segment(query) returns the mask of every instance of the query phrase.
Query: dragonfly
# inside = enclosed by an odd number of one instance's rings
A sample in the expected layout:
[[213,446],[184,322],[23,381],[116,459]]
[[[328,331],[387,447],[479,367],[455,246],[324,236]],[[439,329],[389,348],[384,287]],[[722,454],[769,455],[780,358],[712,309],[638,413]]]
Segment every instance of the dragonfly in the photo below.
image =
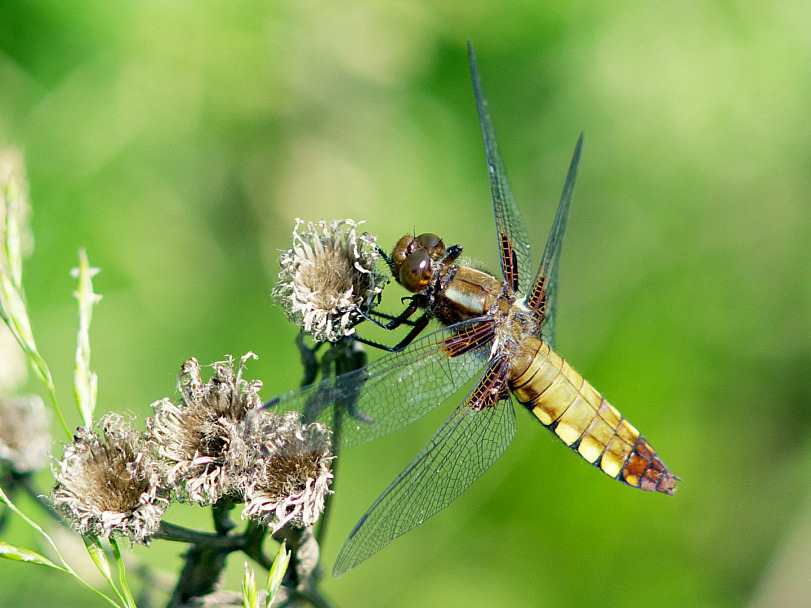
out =
[[[300,410],[306,420],[318,420],[339,431],[334,438],[336,451],[386,435],[424,416],[475,378],[475,383],[428,443],[367,510],[346,540],[333,569],[336,577],[348,571],[450,504],[501,456],[517,432],[513,398],[581,458],[613,479],[635,488],[672,495],[680,478],[671,472],[641,433],[554,350],[559,258],[583,142],[582,134],[577,142],[551,230],[538,270],[532,277],[529,239],[505,172],[472,46],[469,55],[490,180],[501,269],[500,277],[459,263],[461,245],[446,246],[436,234],[406,235],[398,241],[390,255],[383,255],[397,281],[413,294],[405,311],[385,326],[390,329],[409,322],[412,331],[388,354],[360,369],[275,399],[273,407]],[[439,321],[443,328],[419,338],[431,318]]]

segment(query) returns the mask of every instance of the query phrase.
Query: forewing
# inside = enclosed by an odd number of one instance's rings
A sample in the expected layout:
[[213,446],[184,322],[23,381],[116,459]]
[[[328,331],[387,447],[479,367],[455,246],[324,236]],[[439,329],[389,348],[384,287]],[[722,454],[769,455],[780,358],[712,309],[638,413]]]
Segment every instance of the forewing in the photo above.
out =
[[416,341],[400,352],[391,353],[358,370],[304,389],[293,391],[270,401],[267,405],[277,411],[301,410],[306,422],[319,421],[334,430],[334,451],[371,440],[394,431],[422,417],[464,385],[487,363],[493,334],[493,321],[475,319],[444,328]]
[[500,154],[491,117],[478,70],[472,45],[469,42],[468,47],[475,94],[485,146],[495,217],[502,271],[507,282],[513,289],[526,294],[531,274],[531,255],[528,235],[511,190]]
[[334,566],[334,575],[339,576],[377,552],[397,537],[409,531],[448,505],[497,460],[510,443],[515,432],[515,415],[506,386],[507,361],[504,357],[493,360],[467,398],[453,413],[418,455],[382,494],[361,519],[344,545]]
[[542,338],[550,347],[555,348],[555,320],[557,304],[556,294],[557,290],[558,271],[561,249],[566,228],[569,209],[581,153],[583,138],[582,133],[577,141],[567,175],[558,209],[554,221],[532,289],[527,297],[527,305],[534,312],[537,319],[542,319]]

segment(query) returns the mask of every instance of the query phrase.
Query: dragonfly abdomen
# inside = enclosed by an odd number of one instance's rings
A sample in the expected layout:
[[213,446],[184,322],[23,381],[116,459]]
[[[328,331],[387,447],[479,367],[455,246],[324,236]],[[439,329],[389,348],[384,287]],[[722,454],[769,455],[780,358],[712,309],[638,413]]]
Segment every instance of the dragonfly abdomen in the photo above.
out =
[[541,423],[549,428],[564,442],[589,462],[611,477],[631,486],[646,490],[673,494],[678,478],[670,472],[651,446],[629,422],[588,382],[545,343],[532,337],[524,346],[528,347],[526,356],[518,357],[511,370],[510,388],[520,403],[526,406]]

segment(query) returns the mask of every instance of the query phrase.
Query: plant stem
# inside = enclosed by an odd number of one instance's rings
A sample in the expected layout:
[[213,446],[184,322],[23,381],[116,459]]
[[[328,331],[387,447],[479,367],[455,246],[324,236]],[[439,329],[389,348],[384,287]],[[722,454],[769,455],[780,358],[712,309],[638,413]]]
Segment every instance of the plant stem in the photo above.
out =
[[[245,539],[241,536],[232,537],[228,534],[235,526],[228,515],[235,504],[228,499],[222,499],[212,506],[215,530],[216,534],[193,533],[189,530],[198,540],[192,544],[186,554],[186,561],[172,596],[168,604],[168,608],[180,608],[188,604],[189,600],[209,594],[215,591],[226,564],[227,557],[230,552],[243,548]],[[171,526],[172,532],[180,532],[180,527]]]

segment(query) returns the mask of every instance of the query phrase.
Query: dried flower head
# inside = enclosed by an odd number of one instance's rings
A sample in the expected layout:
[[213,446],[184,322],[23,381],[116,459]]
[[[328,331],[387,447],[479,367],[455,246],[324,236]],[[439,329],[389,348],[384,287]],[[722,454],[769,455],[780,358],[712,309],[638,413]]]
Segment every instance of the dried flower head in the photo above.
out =
[[62,460],[52,468],[57,482],[51,495],[55,508],[63,514],[77,532],[105,537],[116,535],[126,536],[133,542],[148,544],[150,537],[157,531],[161,518],[169,503],[168,492],[160,484],[160,464],[148,449],[148,445],[137,431],[131,429],[124,419],[116,415],[107,415],[98,422],[96,432],[82,428],[78,430],[73,442],[65,448]]
[[206,384],[202,382],[199,362],[193,358],[183,364],[177,380],[183,403],[175,404],[168,398],[152,403],[156,416],[147,420],[149,433],[158,446],[159,454],[168,461],[167,481],[179,499],[192,501],[201,505],[212,504],[222,497],[234,492],[233,484],[224,467],[230,442],[229,429],[244,418],[247,413],[261,404],[258,392],[262,385],[260,381],[249,382],[241,378],[246,361],[257,356],[249,352],[240,359],[236,373],[233,358],[213,364],[214,374]]
[[283,418],[267,411],[257,411],[234,427],[229,460],[245,504],[243,515],[270,527],[275,532],[288,523],[301,527],[313,526],[324,508],[324,501],[332,478],[331,463],[334,457],[330,451],[330,431],[320,423],[302,425],[298,412],[287,412]]
[[363,318],[359,311],[366,312],[376,304],[386,280],[386,276],[377,271],[375,265],[378,256],[374,237],[366,233],[358,233],[356,229],[362,222],[347,220],[308,222],[305,229],[299,232],[305,222],[297,219],[292,248],[281,254],[281,269],[272,296],[284,309],[288,318],[318,341],[335,341],[354,332],[353,326]]
[[35,471],[44,467],[48,460],[47,449],[50,442],[48,412],[39,396],[27,396],[0,399],[0,460],[6,461],[14,472],[23,473]]

